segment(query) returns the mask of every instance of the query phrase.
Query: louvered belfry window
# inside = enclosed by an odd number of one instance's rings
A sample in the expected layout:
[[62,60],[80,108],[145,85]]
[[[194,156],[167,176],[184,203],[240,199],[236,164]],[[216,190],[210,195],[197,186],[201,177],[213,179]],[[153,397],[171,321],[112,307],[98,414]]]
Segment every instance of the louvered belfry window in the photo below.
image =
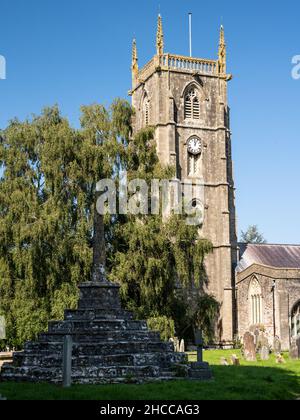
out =
[[200,104],[198,96],[195,88],[191,88],[188,92],[185,97],[185,104],[184,108],[185,114],[185,119],[200,119]]

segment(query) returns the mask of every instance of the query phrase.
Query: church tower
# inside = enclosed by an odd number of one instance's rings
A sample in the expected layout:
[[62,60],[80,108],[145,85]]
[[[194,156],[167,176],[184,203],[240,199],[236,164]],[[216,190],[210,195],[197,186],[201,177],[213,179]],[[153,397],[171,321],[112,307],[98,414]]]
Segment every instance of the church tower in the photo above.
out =
[[227,83],[233,78],[226,72],[226,46],[223,26],[221,26],[218,56],[217,60],[204,59],[181,56],[164,52],[164,41],[162,19],[159,14],[156,41],[156,54],[143,68],[139,69],[136,41],[134,40],[132,54],[132,103],[136,113],[134,127],[136,131],[148,125],[155,127],[155,135],[158,155],[162,164],[175,166],[177,180],[191,179],[201,177],[204,181],[204,220],[199,234],[213,243],[214,252],[206,258],[206,269],[209,281],[208,292],[214,295],[221,304],[220,316],[217,328],[217,339],[219,343],[231,343],[236,331],[235,287],[235,269],[237,262],[237,247],[233,173],[232,167],[230,120],[229,108],[227,101]]

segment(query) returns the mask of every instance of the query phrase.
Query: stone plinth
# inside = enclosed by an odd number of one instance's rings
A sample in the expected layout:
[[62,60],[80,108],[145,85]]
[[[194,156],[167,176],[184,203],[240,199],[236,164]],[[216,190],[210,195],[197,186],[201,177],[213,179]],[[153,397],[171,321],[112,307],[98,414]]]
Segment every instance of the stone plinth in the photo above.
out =
[[[2,365],[1,380],[14,381],[48,382],[58,384],[62,383],[63,370],[62,366],[64,337],[69,334],[73,340],[72,355],[72,383],[85,384],[95,384],[137,382],[142,382],[177,378],[178,376],[176,366],[186,365],[186,376],[189,376],[186,355],[181,353],[175,353],[173,343],[162,342],[158,332],[149,331],[146,322],[135,320],[132,314],[122,309],[119,298],[119,286],[107,282],[99,283],[90,283],[80,285],[80,298],[77,310],[66,310],[64,321],[49,321],[48,332],[40,334],[36,342],[26,342],[23,352],[14,353],[13,363]],[[203,374],[200,379],[207,379],[202,368]],[[210,372],[207,364],[206,371]]]

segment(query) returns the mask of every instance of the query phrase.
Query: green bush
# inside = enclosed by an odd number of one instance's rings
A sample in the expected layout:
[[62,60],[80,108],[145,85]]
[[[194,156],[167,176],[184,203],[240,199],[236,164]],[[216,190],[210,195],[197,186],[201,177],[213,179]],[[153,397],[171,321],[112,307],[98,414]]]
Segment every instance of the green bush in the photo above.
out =
[[174,337],[175,333],[175,325],[173,319],[169,318],[168,319],[166,316],[154,317],[148,319],[147,322],[149,329],[160,332],[161,339],[165,341],[167,341],[172,337]]

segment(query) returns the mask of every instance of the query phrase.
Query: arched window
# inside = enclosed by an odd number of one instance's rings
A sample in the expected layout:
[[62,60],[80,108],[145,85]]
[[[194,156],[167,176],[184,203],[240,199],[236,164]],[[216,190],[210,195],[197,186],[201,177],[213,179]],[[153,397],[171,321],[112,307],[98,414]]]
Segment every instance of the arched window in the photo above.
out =
[[257,279],[254,277],[251,281],[249,289],[250,314],[250,321],[251,325],[263,324],[263,319],[262,290],[260,285]]
[[199,99],[196,88],[192,88],[186,93],[185,98],[184,109],[185,119],[200,119],[200,104]]
[[292,336],[296,338],[300,336],[300,301],[296,304],[292,311],[291,326],[291,328]]

